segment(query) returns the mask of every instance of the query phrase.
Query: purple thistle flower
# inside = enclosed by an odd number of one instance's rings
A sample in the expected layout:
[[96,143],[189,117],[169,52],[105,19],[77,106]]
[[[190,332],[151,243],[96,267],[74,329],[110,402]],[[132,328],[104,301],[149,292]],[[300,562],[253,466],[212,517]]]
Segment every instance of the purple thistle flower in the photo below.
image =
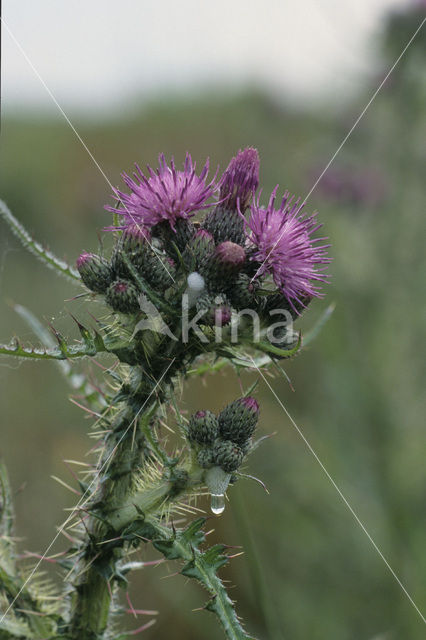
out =
[[303,306],[303,298],[321,295],[316,283],[327,282],[329,276],[323,272],[328,267],[319,265],[327,265],[332,259],[326,255],[329,244],[316,244],[326,238],[311,238],[312,234],[322,226],[316,219],[316,213],[307,217],[300,214],[305,204],[292,198],[286,191],[278,209],[274,208],[278,184],[273,191],[266,209],[259,206],[259,196],[251,207],[251,215],[247,224],[250,230],[248,236],[254,246],[253,260],[261,262],[257,275],[267,272],[271,274],[276,285],[294,308],[293,300]]
[[254,397],[250,396],[247,396],[240,399],[239,402],[254,413],[259,413],[259,405],[257,401]]
[[257,188],[259,183],[259,167],[260,163],[258,151],[250,146],[242,151],[240,149],[236,156],[232,158],[220,181],[220,200],[226,203],[226,207],[233,210],[237,210],[238,204],[242,212],[247,208],[251,197]]
[[177,170],[173,159],[168,166],[164,154],[159,155],[159,168],[155,171],[148,165],[148,176],[145,176],[137,163],[133,178],[126,173],[122,174],[123,179],[131,193],[125,193],[115,188],[113,197],[117,200],[117,206],[105,206],[108,211],[121,215],[124,220],[120,228],[124,229],[131,225],[136,225],[149,228],[163,221],[168,221],[171,227],[175,230],[175,223],[180,218],[187,219],[196,211],[209,207],[208,201],[218,188],[215,182],[216,174],[210,182],[206,184],[207,175],[209,170],[209,161],[207,160],[200,174],[196,174],[196,163],[192,162],[191,157],[187,152],[183,171]]

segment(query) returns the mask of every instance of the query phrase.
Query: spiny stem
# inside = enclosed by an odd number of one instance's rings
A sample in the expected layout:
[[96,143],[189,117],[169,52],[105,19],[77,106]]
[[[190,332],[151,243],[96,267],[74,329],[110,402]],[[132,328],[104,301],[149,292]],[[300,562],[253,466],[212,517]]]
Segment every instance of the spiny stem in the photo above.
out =
[[[99,463],[99,482],[98,489],[88,510],[93,513],[85,524],[87,531],[79,555],[79,561],[70,579],[75,588],[71,596],[71,620],[69,626],[69,637],[73,640],[93,640],[102,638],[108,625],[112,592],[117,575],[116,566],[121,557],[124,540],[113,549],[105,545],[101,545],[111,527],[103,515],[116,511],[122,505],[133,490],[137,476],[142,470],[146,457],[151,455],[148,449],[145,436],[140,424],[147,425],[152,418],[158,406],[157,400],[164,399],[167,387],[166,383],[156,383],[145,375],[142,367],[132,367],[130,384],[122,390],[125,398],[110,426],[110,432],[106,435],[104,451]],[[152,510],[161,504],[167,492],[167,486],[160,486],[153,496],[148,496],[143,506],[150,502]],[[148,404],[154,392],[158,399]]]
[[74,282],[82,282],[78,272],[64,261],[56,257],[53,253],[46,249],[35,240],[31,236],[25,228],[13,215],[4,201],[0,200],[0,214],[14,234],[28,250],[40,259],[45,265],[54,270],[59,274]]

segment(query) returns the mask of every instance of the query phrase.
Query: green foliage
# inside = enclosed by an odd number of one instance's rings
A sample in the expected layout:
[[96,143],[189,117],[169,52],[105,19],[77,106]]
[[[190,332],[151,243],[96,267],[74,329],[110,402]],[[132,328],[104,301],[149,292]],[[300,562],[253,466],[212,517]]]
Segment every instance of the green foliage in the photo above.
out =
[[14,234],[18,238],[25,248],[41,260],[45,265],[54,270],[57,274],[61,275],[74,282],[80,282],[80,277],[77,271],[62,260],[58,258],[51,252],[40,245],[37,241],[33,239],[24,227],[13,215],[5,203],[0,199],[0,215]]
[[223,584],[217,574],[218,570],[229,562],[228,556],[224,553],[226,546],[218,544],[203,550],[199,548],[205,543],[205,536],[202,529],[205,523],[205,518],[199,518],[191,523],[186,529],[179,531],[172,531],[155,523],[151,520],[149,524],[152,528],[145,532],[144,537],[148,537],[156,548],[169,560],[180,560],[185,563],[180,572],[183,576],[195,579],[201,583],[211,597],[204,607],[208,611],[212,612],[219,618],[226,636],[230,640],[253,640],[253,636],[247,634],[244,630]]

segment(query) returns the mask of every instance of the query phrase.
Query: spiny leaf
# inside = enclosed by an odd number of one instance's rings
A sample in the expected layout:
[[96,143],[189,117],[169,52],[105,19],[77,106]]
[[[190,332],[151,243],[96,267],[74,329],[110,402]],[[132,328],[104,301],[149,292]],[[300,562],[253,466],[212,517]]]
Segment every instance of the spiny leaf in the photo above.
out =
[[33,346],[24,347],[17,338],[11,345],[4,345],[0,344],[0,355],[4,355],[30,359],[58,360],[73,359],[88,356],[93,356],[97,353],[95,349],[88,349],[86,345],[70,345],[66,344],[64,348],[48,348],[32,347]]
[[54,270],[59,274],[74,282],[82,282],[78,272],[64,261],[56,257],[53,253],[46,249],[34,239],[31,236],[21,223],[15,218],[7,206],[4,201],[0,200],[0,214],[13,233],[17,236],[25,248],[35,255],[50,268]]
[[205,522],[205,518],[200,518],[194,521],[185,530],[175,531],[161,525],[155,519],[147,518],[155,531],[155,535],[152,539],[155,547],[164,553],[168,559],[180,559],[184,561],[184,565],[180,572],[184,576],[198,580],[205,588],[211,597],[205,608],[218,616],[228,640],[254,640],[254,637],[245,632],[235,611],[234,605],[229,597],[223,584],[216,571],[230,560],[223,553],[225,547],[221,545],[216,545],[202,552],[199,548],[205,537],[201,528]]
[[60,332],[53,327],[53,325],[50,325],[51,330],[58,343],[59,348],[60,350],[64,355],[66,357],[67,348],[67,344],[65,339]]
[[[77,390],[84,395],[85,401],[92,406],[96,404],[101,406],[105,406],[105,401],[101,394],[98,390],[94,388],[85,375],[81,374],[75,374],[72,369],[70,363],[64,360],[58,360],[57,364],[72,389]],[[14,310],[30,327],[46,348],[55,349],[55,341],[50,333],[46,328],[31,311],[22,305],[18,304],[12,304]],[[96,332],[91,336],[89,331],[71,315],[77,324],[84,341],[87,348],[95,348],[97,352],[105,351],[105,346],[102,337]]]

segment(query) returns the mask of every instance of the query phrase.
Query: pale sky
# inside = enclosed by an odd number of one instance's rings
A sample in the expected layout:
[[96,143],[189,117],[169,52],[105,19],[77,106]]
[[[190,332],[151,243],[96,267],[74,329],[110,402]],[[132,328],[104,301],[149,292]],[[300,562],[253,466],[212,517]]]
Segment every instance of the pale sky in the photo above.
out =
[[[126,111],[138,100],[147,100],[171,90],[181,92],[221,87],[236,88],[249,84],[264,88],[281,98],[312,100],[342,100],[376,74],[375,38],[379,34],[383,18],[391,8],[411,5],[410,0],[213,0],[162,0],[158,2],[143,0],[3,0],[3,19],[63,108],[68,112],[104,113]],[[4,111],[28,108],[55,109],[51,99],[8,32],[4,27],[2,74],[3,107]]]

